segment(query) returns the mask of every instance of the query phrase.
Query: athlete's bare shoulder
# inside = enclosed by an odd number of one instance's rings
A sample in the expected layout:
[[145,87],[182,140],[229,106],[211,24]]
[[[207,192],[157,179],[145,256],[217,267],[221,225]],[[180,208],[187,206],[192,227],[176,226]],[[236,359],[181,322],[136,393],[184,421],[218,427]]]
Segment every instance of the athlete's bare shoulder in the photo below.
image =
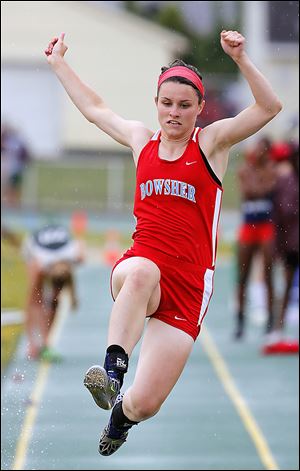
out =
[[198,135],[198,139],[199,145],[216,175],[222,182],[227,168],[229,152],[230,147],[219,141],[218,137],[219,135],[220,123],[218,121],[204,127]]
[[131,148],[132,150],[135,163],[137,164],[138,159],[140,154],[142,150],[149,141],[153,135],[154,133],[153,131],[148,129],[144,124],[144,123],[138,121],[134,121],[133,124],[131,142]]
[[226,143],[221,143],[219,139],[220,129],[222,128],[222,124],[224,120],[219,120],[210,124],[203,128],[199,134],[199,142],[201,141],[202,144],[208,149],[214,150],[217,148],[226,147]]

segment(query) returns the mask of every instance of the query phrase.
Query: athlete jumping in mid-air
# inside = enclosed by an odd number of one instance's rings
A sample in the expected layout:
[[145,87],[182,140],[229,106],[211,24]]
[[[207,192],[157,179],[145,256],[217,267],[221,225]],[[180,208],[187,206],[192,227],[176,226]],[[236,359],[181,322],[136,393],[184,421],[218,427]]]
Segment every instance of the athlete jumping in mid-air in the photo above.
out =
[[[257,69],[246,54],[244,37],[238,31],[222,31],[220,37],[222,48],[236,63],[250,87],[254,99],[253,103],[235,117],[214,122],[203,129],[195,128],[195,122],[205,105],[202,79],[197,69],[178,60],[163,68],[158,80],[156,104],[161,130],[154,132],[141,123],[124,119],[113,112],[97,94],[81,81],[64,59],[67,48],[64,42],[64,33],[52,40],[45,51],[49,63],[75,105],[88,120],[119,143],[130,148],[137,168],[134,211],[137,221],[132,246],[114,266],[111,279],[112,293],[115,301],[112,309],[104,367],[94,366],[87,371],[84,382],[99,407],[112,410],[111,417],[100,438],[99,451],[103,456],[111,455],[126,441],[129,429],[134,425],[156,414],[180,377],[201,327],[213,290],[213,279],[216,260],[217,232],[222,196],[222,180],[226,170],[230,148],[258,131],[280,112],[282,105],[266,79]],[[122,395],[120,392],[131,354],[144,332],[137,368],[133,383]],[[144,333],[145,321],[149,317]]]

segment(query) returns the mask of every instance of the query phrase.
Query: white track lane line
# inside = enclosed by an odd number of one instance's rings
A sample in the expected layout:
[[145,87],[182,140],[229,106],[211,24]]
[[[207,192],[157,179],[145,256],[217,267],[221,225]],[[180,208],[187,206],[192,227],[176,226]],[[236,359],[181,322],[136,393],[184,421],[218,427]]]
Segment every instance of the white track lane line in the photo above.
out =
[[[11,470],[24,470],[24,467],[32,433],[38,412],[41,400],[48,377],[48,375],[51,365],[51,363],[41,362],[39,366],[36,379],[30,399],[30,403],[26,410],[24,420],[16,447],[15,458]],[[70,305],[68,296],[62,296],[59,308],[51,330],[49,345],[55,346],[59,338],[66,318],[70,308]]]
[[254,443],[256,449],[265,469],[272,470],[279,470],[278,465],[273,457],[266,440],[263,434],[251,413],[244,399],[237,388],[226,364],[218,350],[212,338],[207,329],[203,326],[201,330],[200,339],[205,351],[211,362],[227,394],[233,403],[250,437]]

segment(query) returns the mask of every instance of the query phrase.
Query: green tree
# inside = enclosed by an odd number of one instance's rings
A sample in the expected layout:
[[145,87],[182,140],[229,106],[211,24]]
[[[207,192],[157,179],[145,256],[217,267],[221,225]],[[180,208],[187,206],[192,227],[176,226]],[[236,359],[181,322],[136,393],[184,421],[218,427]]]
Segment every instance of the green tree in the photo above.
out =
[[[187,52],[179,58],[196,66],[200,71],[204,70],[206,74],[212,73],[233,74],[230,76],[237,74],[237,68],[233,62],[223,51],[220,45],[220,31],[227,25],[223,25],[220,17],[217,12],[218,23],[211,34],[207,35],[202,35],[190,29],[186,23],[184,16],[178,6],[172,3],[166,4],[162,7],[151,5],[143,9],[139,2],[131,1],[125,1],[125,8],[132,13],[137,14],[175,32],[182,34],[189,40],[189,46]],[[238,29],[238,25],[233,24],[229,26],[233,29]]]
[[157,13],[154,17],[158,23],[162,26],[177,32],[187,35],[187,28],[184,17],[181,12],[176,5],[171,4],[163,7],[164,8],[159,9]]
[[237,68],[233,61],[225,54],[220,44],[220,32],[222,28],[218,26],[213,33],[207,36],[201,36],[197,34],[191,34],[187,35],[190,43],[190,49],[183,55],[183,60],[196,66],[200,71],[204,70],[206,73],[237,74]]

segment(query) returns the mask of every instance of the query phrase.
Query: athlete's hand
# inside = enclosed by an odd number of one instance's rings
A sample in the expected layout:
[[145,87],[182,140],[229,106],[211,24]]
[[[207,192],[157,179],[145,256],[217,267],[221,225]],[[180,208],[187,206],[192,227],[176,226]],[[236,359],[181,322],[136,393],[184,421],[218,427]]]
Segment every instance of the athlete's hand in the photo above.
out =
[[221,45],[225,53],[227,54],[234,60],[238,59],[245,51],[245,39],[239,32],[235,31],[229,31],[223,30],[220,34]]
[[63,58],[68,48],[64,42],[65,33],[61,33],[59,37],[54,37],[50,42],[44,52],[46,54],[48,62],[51,63],[57,58]]

